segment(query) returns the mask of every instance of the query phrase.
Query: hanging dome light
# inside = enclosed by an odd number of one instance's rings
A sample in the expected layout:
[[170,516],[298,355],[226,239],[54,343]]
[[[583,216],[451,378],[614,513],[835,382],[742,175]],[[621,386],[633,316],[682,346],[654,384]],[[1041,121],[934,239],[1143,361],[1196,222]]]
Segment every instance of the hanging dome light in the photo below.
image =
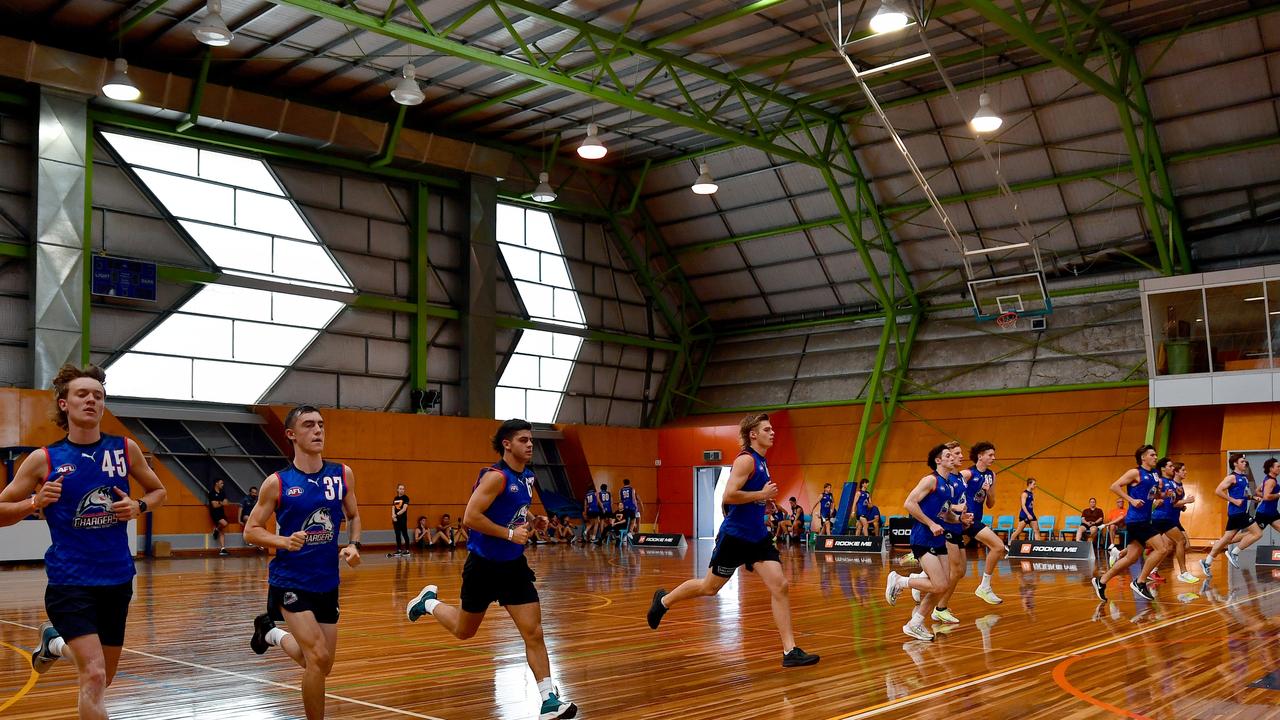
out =
[[230,44],[234,36],[221,16],[221,0],[208,0],[206,6],[208,12],[196,29],[192,32],[198,41],[209,46],[220,47]]
[[581,158],[593,160],[603,158],[607,153],[607,149],[598,138],[598,126],[593,122],[588,124],[586,136],[577,150],[577,152]]
[[128,76],[128,64],[124,58],[116,58],[113,64],[113,69],[108,76],[102,87],[102,92],[111,99],[130,102],[138,100],[141,96],[141,92]]
[[402,78],[395,85],[391,91],[392,98],[399,104],[407,106],[415,106],[423,102],[425,97],[416,80],[416,68],[410,63],[406,63],[402,69]]
[[971,128],[977,133],[989,133],[997,130],[1003,125],[1003,118],[991,107],[991,99],[988,93],[982,92],[979,99],[979,108],[970,121]]
[[870,28],[874,33],[879,34],[894,32],[905,28],[909,21],[909,17],[900,4],[903,0],[882,0],[880,7],[870,21]]
[[539,172],[539,182],[530,197],[537,202],[548,203],[556,200],[557,195],[549,183],[549,174],[546,172]]
[[718,190],[718,186],[714,181],[709,171],[708,164],[704,161],[699,164],[699,174],[690,188],[695,194],[704,195],[714,194]]

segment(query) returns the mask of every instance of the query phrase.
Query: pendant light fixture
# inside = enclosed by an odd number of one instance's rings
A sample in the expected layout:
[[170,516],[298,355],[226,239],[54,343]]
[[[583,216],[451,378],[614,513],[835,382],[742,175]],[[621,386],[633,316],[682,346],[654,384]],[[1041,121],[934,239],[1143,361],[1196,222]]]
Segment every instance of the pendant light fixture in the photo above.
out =
[[587,134],[577,150],[578,155],[584,159],[594,160],[603,158],[607,153],[607,149],[598,138],[598,127],[596,123],[592,122],[587,125]]
[[221,0],[207,0],[206,8],[207,12],[204,18],[192,33],[198,41],[206,45],[214,47],[221,47],[230,44],[234,36],[221,16]]
[[718,191],[718,186],[714,181],[709,171],[708,162],[702,161],[699,166],[699,174],[695,180],[691,187],[692,192],[699,195],[710,195]]
[[395,84],[390,93],[395,102],[407,106],[415,106],[420,104],[424,101],[425,97],[416,80],[416,69],[412,63],[407,63],[402,68],[401,79]]
[[970,121],[971,128],[977,133],[989,133],[997,130],[1003,125],[1003,118],[992,108],[990,94],[982,92],[979,99],[979,107]]
[[557,195],[549,183],[549,173],[545,172],[539,172],[539,182],[530,197],[536,202],[549,203],[556,200]]
[[882,0],[880,7],[870,21],[870,29],[877,34],[883,34],[897,31],[906,27],[910,19],[902,5],[903,0]]
[[130,102],[138,100],[141,96],[141,92],[128,76],[128,64],[124,58],[116,58],[113,63],[113,67],[102,87],[102,92],[111,99]]

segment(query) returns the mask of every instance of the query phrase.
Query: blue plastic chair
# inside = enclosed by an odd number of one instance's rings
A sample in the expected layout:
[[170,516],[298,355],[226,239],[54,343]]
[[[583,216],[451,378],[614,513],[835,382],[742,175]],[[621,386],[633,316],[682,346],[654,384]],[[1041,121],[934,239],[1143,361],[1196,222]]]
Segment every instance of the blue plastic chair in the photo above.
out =
[[993,529],[997,534],[1001,536],[1003,541],[1008,543],[1012,532],[1015,526],[1015,518],[1011,515],[1001,515],[998,519],[996,524]]
[[1050,515],[1046,515],[1038,518],[1038,531],[1047,539],[1053,539],[1056,526],[1056,516]]
[[1065,540],[1068,532],[1072,533],[1072,540],[1078,540],[1081,533],[1081,528],[1082,518],[1078,515],[1064,517],[1064,525],[1060,534],[1061,539]]
[[982,519],[982,523],[990,527],[993,521],[993,516],[988,514],[989,515],[984,515]]

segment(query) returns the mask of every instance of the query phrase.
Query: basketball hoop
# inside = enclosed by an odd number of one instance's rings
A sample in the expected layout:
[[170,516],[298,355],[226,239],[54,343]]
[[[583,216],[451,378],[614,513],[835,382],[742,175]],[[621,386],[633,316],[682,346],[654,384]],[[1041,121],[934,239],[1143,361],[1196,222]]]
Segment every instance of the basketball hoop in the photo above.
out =
[[1001,330],[1008,330],[1016,327],[1018,319],[1018,312],[1010,310],[1002,313],[995,318],[995,323]]

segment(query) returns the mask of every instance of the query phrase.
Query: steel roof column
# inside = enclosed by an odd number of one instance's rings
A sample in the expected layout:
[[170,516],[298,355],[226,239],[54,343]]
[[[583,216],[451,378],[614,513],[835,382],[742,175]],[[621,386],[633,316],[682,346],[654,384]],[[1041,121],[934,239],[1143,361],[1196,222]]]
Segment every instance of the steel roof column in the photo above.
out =
[[467,416],[493,418],[495,410],[495,389],[497,382],[496,349],[496,291],[499,268],[496,235],[497,181],[491,177],[472,175],[464,182],[469,220],[465,251],[468,260],[462,314],[462,356],[461,369],[462,405]]

